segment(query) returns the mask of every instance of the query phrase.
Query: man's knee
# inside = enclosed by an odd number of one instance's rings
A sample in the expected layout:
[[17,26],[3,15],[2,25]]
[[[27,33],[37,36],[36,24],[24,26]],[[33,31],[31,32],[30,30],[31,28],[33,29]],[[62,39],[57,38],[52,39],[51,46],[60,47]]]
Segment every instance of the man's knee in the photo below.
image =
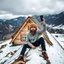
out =
[[40,37],[39,40],[43,40],[44,42],[44,38],[42,37]]
[[31,48],[28,44],[24,44],[24,46],[22,47],[27,48]]
[[27,48],[28,45],[26,44],[25,43],[23,47],[26,48]]

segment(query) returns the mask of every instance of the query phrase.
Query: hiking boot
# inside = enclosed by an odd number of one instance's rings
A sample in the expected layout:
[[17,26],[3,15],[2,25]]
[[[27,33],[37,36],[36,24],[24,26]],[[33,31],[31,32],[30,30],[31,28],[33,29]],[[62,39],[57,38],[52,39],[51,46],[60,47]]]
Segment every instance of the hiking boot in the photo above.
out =
[[24,61],[24,58],[21,56],[20,56],[14,61],[20,61],[20,60]]
[[46,64],[51,64],[49,60],[47,60]]
[[48,56],[46,52],[44,51],[43,53],[42,51],[43,57],[46,61],[47,59],[48,61]]

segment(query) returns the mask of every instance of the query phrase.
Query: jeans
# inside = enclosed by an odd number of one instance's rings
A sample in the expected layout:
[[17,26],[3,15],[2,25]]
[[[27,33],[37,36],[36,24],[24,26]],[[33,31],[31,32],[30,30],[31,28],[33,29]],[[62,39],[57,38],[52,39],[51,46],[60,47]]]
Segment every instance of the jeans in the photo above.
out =
[[[39,47],[37,46],[41,45],[42,51],[44,51],[42,50],[46,51],[45,42],[43,38],[44,37],[40,37],[36,42],[32,43],[35,47]],[[28,44],[24,44],[24,45],[20,54],[20,55],[24,56],[25,52],[27,48],[31,48]]]

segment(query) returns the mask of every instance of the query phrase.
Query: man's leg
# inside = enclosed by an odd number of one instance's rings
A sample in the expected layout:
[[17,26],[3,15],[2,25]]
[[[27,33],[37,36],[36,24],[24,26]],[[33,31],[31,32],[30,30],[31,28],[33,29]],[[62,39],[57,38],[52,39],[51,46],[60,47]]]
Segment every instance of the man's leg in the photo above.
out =
[[42,48],[42,51],[46,51],[45,42],[43,38],[44,37],[40,37],[37,41],[32,44],[36,47],[38,47],[40,44]]
[[41,45],[42,49],[42,51],[46,51],[45,41],[44,41],[43,37],[40,37],[38,41]]
[[44,37],[39,38],[38,42],[39,41],[40,42],[42,49],[42,53],[45,60],[48,60],[48,56],[46,52],[45,42],[43,38]]
[[27,48],[31,48],[28,44],[24,44],[24,45],[20,54],[20,55],[24,56],[25,52]]
[[20,55],[15,61],[21,60],[24,61],[24,55],[27,48],[31,48],[28,44],[24,44],[24,45],[20,54]]

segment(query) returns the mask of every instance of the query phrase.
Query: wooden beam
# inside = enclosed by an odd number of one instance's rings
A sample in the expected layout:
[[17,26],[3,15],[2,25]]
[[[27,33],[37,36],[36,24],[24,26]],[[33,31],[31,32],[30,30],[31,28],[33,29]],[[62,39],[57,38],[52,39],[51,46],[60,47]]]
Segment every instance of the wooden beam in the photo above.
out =
[[44,38],[51,47],[53,44],[47,37],[44,33],[43,36]]

